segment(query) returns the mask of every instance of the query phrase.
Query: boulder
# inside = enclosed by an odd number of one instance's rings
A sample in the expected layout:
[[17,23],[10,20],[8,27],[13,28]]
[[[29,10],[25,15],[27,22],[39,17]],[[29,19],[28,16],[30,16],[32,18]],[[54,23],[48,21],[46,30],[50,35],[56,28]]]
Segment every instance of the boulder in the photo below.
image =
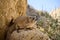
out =
[[16,30],[12,32],[10,38],[9,36],[9,40],[50,40],[50,38],[45,34],[38,29],[36,28],[37,29],[28,30],[30,29],[23,30],[25,29],[19,30],[19,34]]

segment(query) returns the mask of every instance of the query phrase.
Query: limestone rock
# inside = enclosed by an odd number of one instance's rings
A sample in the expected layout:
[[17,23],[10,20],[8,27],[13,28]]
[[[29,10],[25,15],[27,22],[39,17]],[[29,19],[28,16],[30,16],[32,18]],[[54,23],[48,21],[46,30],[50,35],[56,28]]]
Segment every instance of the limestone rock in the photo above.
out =
[[19,30],[19,34],[16,30],[13,32],[12,31],[11,37],[10,35],[9,40],[50,40],[48,36],[40,31],[39,29],[35,29],[29,30],[30,29],[26,30],[22,29],[23,30]]
[[21,15],[21,16],[25,15],[27,4],[27,0],[0,0],[0,40],[3,40],[4,38],[5,30],[7,26],[8,23],[9,25],[9,23],[13,18],[13,20],[17,18],[17,17]]
[[13,18],[13,19],[17,19],[15,18],[19,16],[21,15],[21,16],[25,15],[27,6],[27,0],[23,1],[25,0],[5,0],[7,1],[3,0],[0,0],[0,14],[2,14],[4,16],[5,15],[9,21]]

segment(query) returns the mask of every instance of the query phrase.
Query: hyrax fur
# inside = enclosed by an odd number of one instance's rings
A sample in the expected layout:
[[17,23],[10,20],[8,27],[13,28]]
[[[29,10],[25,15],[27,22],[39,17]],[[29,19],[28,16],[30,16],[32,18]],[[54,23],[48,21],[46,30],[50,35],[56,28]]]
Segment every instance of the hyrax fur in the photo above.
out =
[[14,23],[15,23],[17,27],[22,28],[32,28],[36,23],[36,22],[35,18],[26,16],[21,16],[17,18]]

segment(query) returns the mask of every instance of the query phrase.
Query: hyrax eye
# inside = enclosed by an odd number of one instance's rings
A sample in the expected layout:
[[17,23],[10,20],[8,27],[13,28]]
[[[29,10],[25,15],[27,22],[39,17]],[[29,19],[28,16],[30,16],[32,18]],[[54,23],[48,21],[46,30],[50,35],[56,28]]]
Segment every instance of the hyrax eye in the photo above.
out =
[[35,20],[35,18],[32,18],[32,20]]

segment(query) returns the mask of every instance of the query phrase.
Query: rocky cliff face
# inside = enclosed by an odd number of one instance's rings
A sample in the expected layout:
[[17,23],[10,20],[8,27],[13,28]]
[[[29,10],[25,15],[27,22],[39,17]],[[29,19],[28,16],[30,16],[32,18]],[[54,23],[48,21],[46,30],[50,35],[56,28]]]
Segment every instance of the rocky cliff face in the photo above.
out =
[[4,40],[4,35],[7,25],[8,23],[9,25],[9,23],[13,18],[13,20],[17,18],[18,16],[23,15],[21,16],[25,15],[27,6],[27,0],[0,0],[0,40]]

